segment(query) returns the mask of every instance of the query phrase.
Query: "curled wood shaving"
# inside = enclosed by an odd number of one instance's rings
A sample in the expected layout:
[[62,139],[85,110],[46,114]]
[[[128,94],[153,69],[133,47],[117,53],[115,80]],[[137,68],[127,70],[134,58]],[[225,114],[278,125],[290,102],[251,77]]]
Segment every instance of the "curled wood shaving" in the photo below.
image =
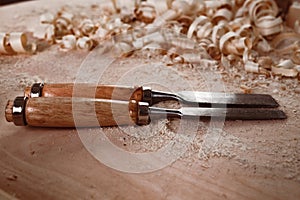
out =
[[212,57],[210,58],[216,59],[214,60],[219,60],[221,57],[221,53],[218,47],[214,44],[209,44],[206,49],[208,54]]
[[86,36],[79,38],[76,43],[77,48],[85,50],[88,50],[92,49],[94,44],[93,45],[93,40],[88,37],[84,37]]
[[215,45],[219,45],[219,42],[220,38],[228,32],[229,32],[229,28],[227,26],[223,24],[218,24],[220,25],[217,25],[213,27],[212,36],[212,40]]
[[9,54],[10,54],[14,52],[9,44],[8,38],[8,34],[4,33],[0,33],[0,53]]
[[235,31],[242,28],[244,26],[248,26],[249,24],[252,28],[253,31],[253,28],[251,24],[251,21],[249,17],[241,16],[243,17],[237,17],[233,19],[233,20],[228,23],[228,27],[229,27],[233,30],[231,31]]
[[262,38],[260,38],[257,43],[256,46],[256,47],[258,50],[258,51],[262,52],[267,53],[273,50],[273,49],[266,39]]
[[141,2],[141,4],[137,7],[134,9],[134,13],[137,19],[145,23],[152,23],[156,17],[156,13],[155,8],[153,5],[146,2]]
[[233,41],[233,39],[238,37],[238,35],[234,32],[229,32],[225,34],[221,37],[219,47],[223,54],[224,52],[225,56],[227,54],[234,53],[231,51],[235,51],[234,50],[231,44],[230,43],[232,39]]
[[259,64],[257,63],[255,63],[251,61],[247,61],[245,64],[245,69],[248,73],[249,72],[259,73]]
[[87,19],[86,19],[82,21],[79,27],[80,27],[81,33],[85,36],[87,36],[93,34],[96,29],[96,28],[93,22],[91,21],[93,20]]
[[208,22],[202,26],[198,27],[197,34],[197,38],[205,38],[209,36],[211,34],[213,25],[209,22]]
[[19,53],[33,53],[36,51],[37,47],[38,46],[34,43],[28,43],[26,34],[22,32],[13,32],[11,33],[0,33],[0,53],[8,54]]
[[259,19],[261,17],[266,15],[275,17],[276,16],[278,12],[278,8],[275,2],[276,1],[264,0],[260,0],[250,1],[248,0],[245,4],[246,8],[247,6],[249,10],[249,14],[252,20],[255,21]]
[[254,31],[252,25],[250,24],[244,24],[239,28],[237,30],[237,34],[242,37],[249,37],[247,38],[252,39],[254,36],[255,38],[255,33],[252,32]]
[[193,18],[189,16],[185,15],[183,15],[179,17],[177,21],[181,24],[185,26],[189,27],[193,21]]
[[197,26],[202,26],[206,23],[208,22],[208,18],[205,16],[198,16],[200,17],[196,18],[190,26],[189,31],[188,29],[187,36],[188,38],[192,38],[193,34],[197,29]]
[[275,2],[276,1],[268,0],[247,0],[239,10],[237,11],[236,16],[240,17],[242,16],[249,15],[249,16],[251,20],[254,24],[259,32],[262,36],[268,36],[279,33],[282,31],[282,20],[280,17],[276,17],[278,12],[278,8]]
[[212,22],[213,24],[226,23],[232,19],[232,15],[233,15],[231,11],[226,8],[222,8],[217,10],[212,18]]
[[296,77],[298,74],[298,70],[297,72],[296,67],[294,63],[290,60],[284,60],[277,65],[272,67],[272,72],[277,75],[280,75],[288,77]]
[[274,34],[279,33],[281,32],[283,28],[282,25],[282,20],[280,17],[276,18],[272,16],[264,16],[260,18],[255,22],[255,24],[258,30],[262,36],[269,36]]
[[9,37],[9,43],[11,47],[13,50],[14,51],[20,53],[26,53],[28,51],[26,46],[27,44],[27,38],[25,34],[23,33],[10,33],[8,37]]
[[62,41],[60,46],[61,48],[61,50],[70,50],[75,48],[76,46],[76,37],[73,35],[65,35],[67,36],[63,36]]

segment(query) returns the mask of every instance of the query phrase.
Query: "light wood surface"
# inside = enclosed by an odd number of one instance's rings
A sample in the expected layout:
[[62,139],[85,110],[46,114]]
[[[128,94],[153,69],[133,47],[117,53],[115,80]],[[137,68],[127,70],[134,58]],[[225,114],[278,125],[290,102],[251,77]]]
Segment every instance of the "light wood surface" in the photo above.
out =
[[[204,149],[206,142],[201,146],[191,146],[192,153],[184,156],[162,169],[148,173],[135,174],[118,171],[97,160],[87,149],[82,142],[76,129],[63,129],[23,127],[17,127],[10,123],[6,122],[4,115],[7,100],[23,94],[25,86],[29,86],[34,82],[44,81],[48,83],[75,82],[78,69],[88,53],[82,51],[60,52],[58,46],[54,45],[34,55],[16,55],[10,56],[0,55],[0,116],[0,198],[15,199],[52,199],[113,199],[117,200],[130,199],[163,199],[167,200],[188,199],[218,199],[255,200],[259,199],[272,200],[300,199],[300,133],[300,96],[292,91],[295,82],[283,79],[277,82],[271,82],[267,87],[256,88],[253,92],[272,94],[289,117],[285,121],[239,121],[225,122],[223,129],[226,134],[215,140],[216,144],[211,153],[204,158],[200,159],[200,147]],[[34,30],[39,27],[39,16],[46,11],[54,13],[63,5],[73,6],[84,12],[88,12],[92,4],[99,5],[99,1],[94,0],[65,2],[58,0],[50,1],[31,1],[7,7],[0,7],[0,31],[4,32],[15,31]],[[140,64],[141,60],[133,58],[118,60],[101,79],[103,84],[116,84],[121,76]],[[197,69],[186,68],[182,67],[178,73],[196,89],[200,91],[207,91],[202,85],[201,75]],[[124,128],[139,132],[136,127],[104,128],[111,140],[120,141],[121,147],[126,143],[128,147],[131,136],[119,131]],[[233,80],[224,83],[228,92],[239,92],[239,84]],[[155,80],[159,72],[150,67],[142,74]],[[204,134],[200,128],[206,124],[201,124],[196,134],[199,141],[209,138],[209,134]],[[165,85],[174,83],[176,79],[166,72],[164,81]],[[87,133],[92,136],[97,134],[98,129],[87,128]],[[187,85],[180,85],[176,91],[184,90]],[[143,85],[132,76],[134,84]],[[285,81],[291,82],[283,89]],[[162,139],[166,133],[160,133]],[[97,64],[101,64],[101,60],[97,60]],[[107,155],[114,158],[114,154]]]

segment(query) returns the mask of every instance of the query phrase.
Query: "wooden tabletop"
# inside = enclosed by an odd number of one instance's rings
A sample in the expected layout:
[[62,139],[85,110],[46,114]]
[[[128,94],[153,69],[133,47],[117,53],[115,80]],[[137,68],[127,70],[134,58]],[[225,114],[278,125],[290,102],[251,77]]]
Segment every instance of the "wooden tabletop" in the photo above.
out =
[[[200,124],[197,128],[191,145],[186,152],[174,162],[160,169],[145,173],[130,173],[114,169],[109,164],[102,162],[87,150],[86,144],[82,139],[84,133],[91,135],[101,129],[86,129],[83,134],[82,130],[70,129],[19,127],[5,121],[4,110],[7,101],[23,94],[24,87],[34,82],[43,81],[51,83],[66,82],[74,82],[78,77],[78,73],[89,53],[81,51],[60,52],[57,45],[53,45],[33,55],[0,55],[0,122],[0,199],[7,199],[171,199],[300,199],[300,95],[294,91],[292,84],[300,85],[295,79],[285,79],[280,82],[272,82],[266,87],[259,87],[253,92],[271,94],[279,103],[288,116],[288,120],[274,121],[228,121],[219,128],[214,129],[211,133],[207,131],[207,127],[212,127],[209,123]],[[129,57],[115,60],[101,78],[102,83],[116,84],[123,78],[134,85],[135,76],[139,75],[155,79],[159,73],[167,77],[163,80],[164,86],[172,85],[176,76],[180,76],[182,80],[188,82],[194,89],[203,90],[207,89],[202,82],[205,77],[191,68],[186,67],[181,69],[175,68],[170,72],[170,67],[166,66],[144,70],[144,66],[149,64],[149,60],[136,57]],[[35,1],[0,7],[0,32],[21,31],[35,31],[39,26],[39,16],[46,10],[54,12],[64,5],[63,1],[54,0],[47,4],[43,1]],[[135,134],[148,128],[141,129],[134,127],[122,127],[123,132],[118,128],[110,128],[103,130],[110,140],[114,143],[129,151],[134,141],[125,131]],[[68,6],[81,7],[83,11],[88,10],[94,1],[83,1],[75,0]],[[232,81],[223,82],[227,92],[241,92],[236,82]],[[142,151],[141,146],[145,148],[158,147],[159,139],[142,144],[135,140],[137,149]],[[162,139],[167,139],[168,134],[172,135],[172,131],[160,132]],[[188,85],[179,85],[175,90],[189,89]],[[161,122],[165,128],[165,123],[172,127],[172,123],[179,123],[175,122]],[[136,78],[136,84],[141,84],[143,80]],[[101,59],[94,65],[101,65]],[[154,62],[159,66],[160,60]]]

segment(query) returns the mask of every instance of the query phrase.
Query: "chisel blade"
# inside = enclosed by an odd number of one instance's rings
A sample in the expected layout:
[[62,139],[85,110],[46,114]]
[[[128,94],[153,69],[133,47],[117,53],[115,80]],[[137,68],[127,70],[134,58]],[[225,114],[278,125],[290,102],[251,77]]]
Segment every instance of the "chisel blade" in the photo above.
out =
[[274,108],[279,106],[275,99],[270,95],[264,94],[232,94],[228,93],[210,92],[203,92],[185,91],[176,93],[183,103],[188,104],[198,104],[202,107],[218,107],[239,108],[237,107],[244,108]]
[[263,120],[282,119],[286,119],[287,117],[283,111],[274,109],[258,108],[243,108],[239,109],[235,108],[205,108],[201,107],[197,108],[189,107],[185,107],[180,109],[179,110],[181,114],[181,117],[200,117],[200,119],[207,118],[219,118],[229,120]]

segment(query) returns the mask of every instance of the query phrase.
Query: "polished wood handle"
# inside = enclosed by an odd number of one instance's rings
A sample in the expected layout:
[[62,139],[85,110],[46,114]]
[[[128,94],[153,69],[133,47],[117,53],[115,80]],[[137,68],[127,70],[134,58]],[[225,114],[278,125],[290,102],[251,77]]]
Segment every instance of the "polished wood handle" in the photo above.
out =
[[[142,101],[143,95],[143,91],[142,87],[119,86],[109,85],[100,85],[96,86],[91,84],[83,83],[77,83],[74,87],[74,83],[60,83],[56,84],[44,84],[40,92],[42,92],[37,96],[44,97],[84,97],[93,98],[106,99],[123,100],[127,101],[131,99],[131,100]],[[24,92],[24,96],[31,97],[32,87],[26,87]]]
[[102,99],[86,98],[53,97],[49,98],[42,97],[38,98],[26,98],[21,112],[24,116],[24,123],[20,122],[15,122],[13,117],[14,113],[13,109],[17,109],[19,108],[13,108],[10,101],[7,105],[5,112],[7,121],[12,121],[17,125],[26,125],[44,127],[85,127],[106,126],[129,125],[134,125],[138,123],[138,104],[135,100],[129,101],[107,100]]

